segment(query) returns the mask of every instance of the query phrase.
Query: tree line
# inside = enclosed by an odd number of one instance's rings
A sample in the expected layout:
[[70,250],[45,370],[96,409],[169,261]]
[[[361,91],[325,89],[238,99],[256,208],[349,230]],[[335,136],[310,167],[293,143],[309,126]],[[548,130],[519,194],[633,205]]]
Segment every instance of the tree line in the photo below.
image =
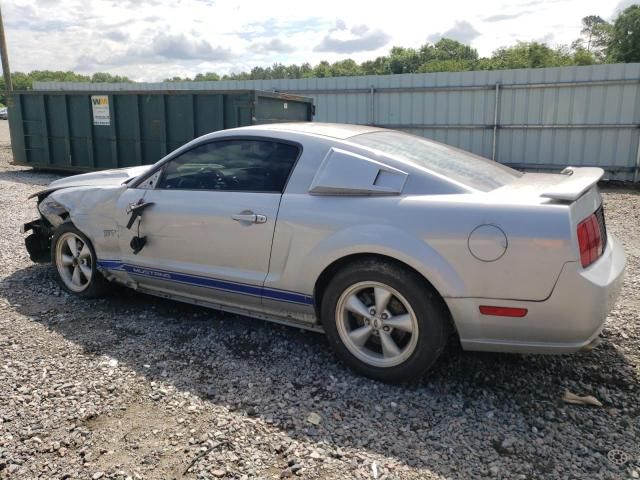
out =
[[[387,55],[359,63],[349,59],[333,62],[323,61],[313,66],[309,63],[285,65],[279,62],[267,67],[256,66],[248,72],[233,73],[221,75],[215,72],[199,73],[193,77],[175,77],[164,79],[168,82],[315,78],[343,76],[465,71],[552,67],[595,64],[640,62],[640,5],[632,5],[621,12],[613,22],[608,22],[596,14],[582,18],[581,36],[569,45],[553,47],[541,42],[519,42],[513,46],[498,48],[490,57],[480,57],[476,49],[450,38],[443,38],[433,44],[427,43],[418,48],[393,47]],[[33,81],[105,82],[131,82],[129,78],[102,72],[84,75],[68,71],[33,71],[29,73],[16,72],[11,75],[14,88],[20,90],[31,89]],[[0,79],[0,89],[4,91],[4,79]]]

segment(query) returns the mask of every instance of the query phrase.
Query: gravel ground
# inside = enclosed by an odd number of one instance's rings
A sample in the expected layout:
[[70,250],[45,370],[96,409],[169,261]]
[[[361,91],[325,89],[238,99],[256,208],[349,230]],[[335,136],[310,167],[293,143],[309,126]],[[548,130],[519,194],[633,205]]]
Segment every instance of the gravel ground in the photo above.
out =
[[[427,378],[413,386],[388,386],[354,375],[336,361],[322,335],[163,300],[118,288],[108,300],[88,301],[73,298],[58,289],[51,266],[30,263],[18,231],[20,223],[33,218],[36,204],[25,198],[56,177],[8,165],[11,157],[6,122],[0,122],[0,242],[0,478],[146,478],[242,478],[377,479],[486,478],[519,479],[640,478],[640,312],[640,196],[638,190],[604,188],[609,228],[624,242],[629,262],[623,293],[605,328],[601,345],[592,353],[567,356],[528,356],[464,353],[452,345]],[[564,404],[564,390],[597,397],[602,407]],[[616,453],[623,466],[608,460]]]

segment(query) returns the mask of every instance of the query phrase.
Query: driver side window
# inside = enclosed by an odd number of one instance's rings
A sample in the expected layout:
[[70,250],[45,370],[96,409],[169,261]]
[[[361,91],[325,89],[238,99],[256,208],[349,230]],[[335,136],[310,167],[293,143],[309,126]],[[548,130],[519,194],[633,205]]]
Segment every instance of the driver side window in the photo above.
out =
[[190,190],[219,190],[281,193],[293,166],[299,154],[299,147],[289,144],[266,140],[224,140],[200,145],[180,155],[166,164],[156,188],[161,189]]

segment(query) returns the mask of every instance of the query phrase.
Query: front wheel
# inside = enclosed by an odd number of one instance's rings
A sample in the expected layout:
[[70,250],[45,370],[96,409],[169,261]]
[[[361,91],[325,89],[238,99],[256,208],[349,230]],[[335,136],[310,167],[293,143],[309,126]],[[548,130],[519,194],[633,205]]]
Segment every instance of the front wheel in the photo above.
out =
[[59,282],[65,290],[76,295],[87,298],[94,298],[100,296],[105,292],[107,282],[97,269],[96,262],[97,256],[88,238],[70,223],[65,223],[56,229],[52,239],[52,262],[57,274]]
[[353,263],[341,271],[332,279],[322,299],[321,314],[323,325],[332,346],[341,359],[354,370],[369,377],[388,382],[399,382],[418,378],[431,367],[445,347],[449,330],[448,316],[442,301],[428,284],[414,272],[392,263],[370,260]]

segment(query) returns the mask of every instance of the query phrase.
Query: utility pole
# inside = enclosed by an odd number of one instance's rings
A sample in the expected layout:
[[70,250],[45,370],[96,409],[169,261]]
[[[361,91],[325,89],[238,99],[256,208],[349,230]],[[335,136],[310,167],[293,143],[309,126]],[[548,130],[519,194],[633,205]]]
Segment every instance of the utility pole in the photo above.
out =
[[6,43],[3,23],[1,11],[1,6],[0,8],[0,51],[2,67],[4,77],[5,81],[5,91],[10,92],[13,90],[12,85],[10,71],[9,66],[9,62]]

